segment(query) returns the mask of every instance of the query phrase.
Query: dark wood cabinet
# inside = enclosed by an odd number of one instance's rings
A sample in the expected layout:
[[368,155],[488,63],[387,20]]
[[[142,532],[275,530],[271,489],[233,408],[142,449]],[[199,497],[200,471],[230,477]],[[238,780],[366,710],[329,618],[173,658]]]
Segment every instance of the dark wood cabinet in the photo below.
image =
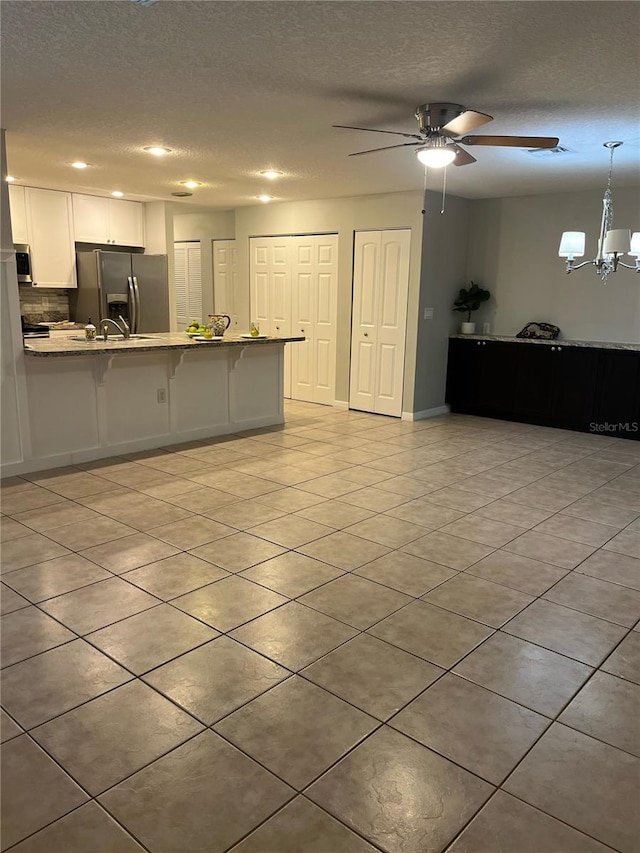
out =
[[516,386],[516,366],[509,351],[511,344],[502,342],[452,339],[450,343],[447,379],[447,399],[456,411],[476,413],[491,417],[506,417],[513,409]]
[[581,431],[640,439],[640,352],[593,347],[576,347],[556,343],[542,344],[451,338],[449,345],[449,360],[447,378],[447,401],[453,411]]

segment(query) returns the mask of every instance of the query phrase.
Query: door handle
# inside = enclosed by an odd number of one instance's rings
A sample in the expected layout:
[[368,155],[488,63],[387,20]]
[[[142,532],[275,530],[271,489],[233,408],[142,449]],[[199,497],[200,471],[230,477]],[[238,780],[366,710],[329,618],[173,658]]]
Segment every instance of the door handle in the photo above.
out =
[[137,327],[137,310],[133,280],[130,275],[127,279],[127,284],[129,295],[129,317],[131,332],[135,334]]
[[141,308],[140,301],[139,288],[136,275],[132,277],[134,289],[134,293],[136,305],[136,314],[135,329],[135,333],[138,333],[141,320]]

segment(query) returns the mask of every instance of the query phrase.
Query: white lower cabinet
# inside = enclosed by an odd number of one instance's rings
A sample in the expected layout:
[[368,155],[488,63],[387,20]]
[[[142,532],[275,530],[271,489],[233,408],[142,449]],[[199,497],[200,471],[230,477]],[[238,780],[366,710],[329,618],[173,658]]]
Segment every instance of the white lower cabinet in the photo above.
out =
[[284,376],[285,396],[304,401],[331,404],[335,401],[337,299],[337,265],[338,235],[331,234],[279,237],[250,238],[251,320],[260,323],[260,333],[277,336],[303,336],[306,341],[293,344],[285,349],[285,372]]
[[402,410],[411,231],[407,229],[357,232],[355,236],[351,352],[350,408],[399,417]]
[[33,286],[49,288],[76,288],[75,251],[73,237],[73,220],[71,194],[64,192],[24,187],[27,234],[31,257],[31,270]]
[[74,238],[76,242],[108,244],[137,247],[144,247],[144,209],[142,203],[73,193]]

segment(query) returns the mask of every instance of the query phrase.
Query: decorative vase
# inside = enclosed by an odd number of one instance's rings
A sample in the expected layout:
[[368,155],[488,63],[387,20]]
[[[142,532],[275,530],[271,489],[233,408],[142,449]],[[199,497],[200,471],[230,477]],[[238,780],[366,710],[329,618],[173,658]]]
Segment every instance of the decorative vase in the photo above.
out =
[[475,326],[476,326],[475,322],[463,322],[461,325],[461,334],[475,334]]

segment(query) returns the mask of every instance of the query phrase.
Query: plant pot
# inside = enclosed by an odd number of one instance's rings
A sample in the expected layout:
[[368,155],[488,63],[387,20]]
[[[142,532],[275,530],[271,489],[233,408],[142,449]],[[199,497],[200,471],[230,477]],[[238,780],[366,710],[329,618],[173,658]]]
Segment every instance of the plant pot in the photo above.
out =
[[461,325],[461,334],[474,334],[476,325],[475,322],[463,322]]

